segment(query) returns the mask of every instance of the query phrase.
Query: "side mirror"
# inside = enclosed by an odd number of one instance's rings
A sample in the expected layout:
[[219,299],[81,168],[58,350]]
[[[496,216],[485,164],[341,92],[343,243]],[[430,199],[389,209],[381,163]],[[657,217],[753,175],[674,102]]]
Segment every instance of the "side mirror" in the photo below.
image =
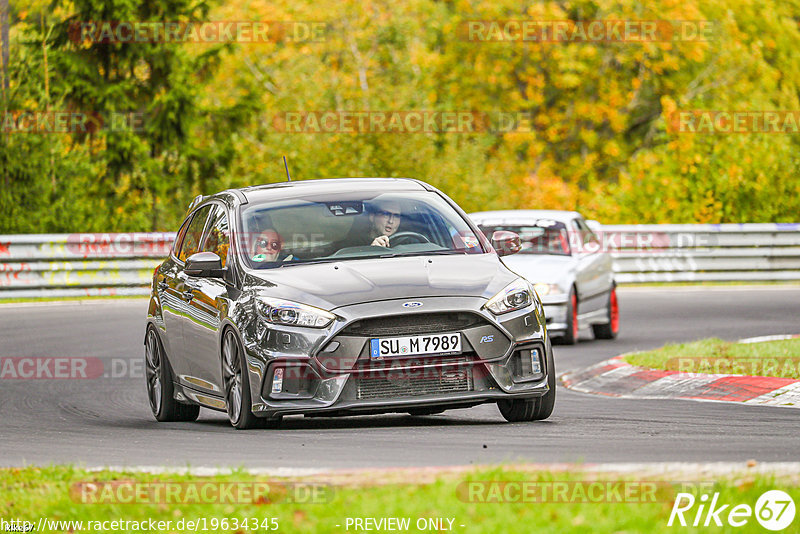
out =
[[499,256],[504,256],[517,253],[522,249],[519,235],[516,233],[508,231],[495,231],[492,235],[491,242],[493,247],[497,252]]
[[203,277],[219,277],[223,276],[224,271],[221,258],[216,254],[212,252],[200,252],[192,255],[186,260],[184,271],[188,276]]

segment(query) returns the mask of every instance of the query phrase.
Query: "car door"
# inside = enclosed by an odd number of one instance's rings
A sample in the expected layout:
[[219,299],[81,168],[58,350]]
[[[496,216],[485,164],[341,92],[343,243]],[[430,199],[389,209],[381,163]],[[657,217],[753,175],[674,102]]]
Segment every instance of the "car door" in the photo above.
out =
[[581,315],[602,309],[605,305],[608,288],[609,268],[608,263],[609,259],[600,249],[600,245],[597,238],[582,218],[576,218],[571,221],[572,230],[577,233],[576,241],[580,247],[577,251],[578,265],[577,281]]
[[194,296],[187,284],[187,276],[184,271],[186,259],[199,250],[202,237],[211,209],[209,204],[196,210],[192,216],[174,260],[175,270],[173,279],[169,281],[167,290],[170,296],[170,311],[173,334],[170,334],[171,360],[176,377],[183,383],[188,383],[191,387],[196,387],[196,382],[193,378],[195,373],[186,344],[186,324],[191,321],[193,310],[190,304]]
[[[218,336],[222,314],[227,303],[227,282],[221,278],[198,277],[188,276],[185,281],[186,289],[193,295],[189,301],[190,317],[184,324],[184,343],[193,373],[193,382],[195,387],[218,395],[222,393],[222,381],[219,351]],[[230,229],[228,215],[224,206],[215,203],[210,214],[209,221],[203,234],[199,250],[203,252],[213,252],[221,258],[223,267],[227,266],[230,241]]]
[[183,367],[180,355],[177,351],[181,349],[182,343],[182,335],[181,316],[184,312],[182,298],[176,289],[180,266],[177,258],[186,232],[192,217],[188,216],[183,222],[171,249],[169,258],[159,268],[156,280],[156,291],[160,302],[165,334],[162,338],[162,342],[167,353],[173,369],[177,375],[178,369]]

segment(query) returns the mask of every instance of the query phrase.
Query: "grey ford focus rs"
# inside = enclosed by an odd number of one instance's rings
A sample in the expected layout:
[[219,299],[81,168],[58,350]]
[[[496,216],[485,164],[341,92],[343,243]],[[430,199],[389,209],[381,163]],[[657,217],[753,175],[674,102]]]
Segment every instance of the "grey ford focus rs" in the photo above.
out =
[[170,256],[154,271],[145,336],[145,362],[148,399],[158,421],[194,421],[201,407],[226,412],[233,427],[241,429],[279,425],[283,415],[330,416],[397,412],[423,415],[494,402],[505,419],[513,422],[547,419],[555,403],[555,368],[542,305],[531,284],[504,266],[499,257],[520,250],[519,236],[511,232],[495,232],[489,241],[452,200],[426,183],[408,179],[338,179],[298,181],[237,189],[195,199],[177,235]]

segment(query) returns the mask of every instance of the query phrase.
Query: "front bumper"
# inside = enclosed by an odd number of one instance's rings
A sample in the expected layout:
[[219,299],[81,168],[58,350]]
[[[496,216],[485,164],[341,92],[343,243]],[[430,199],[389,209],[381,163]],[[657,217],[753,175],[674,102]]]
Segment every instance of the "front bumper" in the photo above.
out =
[[[327,330],[318,330],[262,324],[244,334],[250,376],[252,409],[255,414],[265,417],[296,414],[325,415],[392,412],[427,407],[465,407],[504,399],[537,397],[547,393],[548,362],[551,349],[542,325],[543,317],[532,307],[495,318],[490,312],[481,309],[484,299],[454,298],[420,299],[426,312],[386,314],[394,301],[357,305],[333,310],[340,318]],[[369,356],[369,339],[376,337],[392,337],[415,334],[436,327],[442,332],[461,332],[463,353],[456,355],[432,355],[376,360]]]
[[568,327],[567,323],[568,305],[566,297],[559,297],[544,300],[543,305],[546,318],[546,324],[549,335],[554,335],[564,333]]

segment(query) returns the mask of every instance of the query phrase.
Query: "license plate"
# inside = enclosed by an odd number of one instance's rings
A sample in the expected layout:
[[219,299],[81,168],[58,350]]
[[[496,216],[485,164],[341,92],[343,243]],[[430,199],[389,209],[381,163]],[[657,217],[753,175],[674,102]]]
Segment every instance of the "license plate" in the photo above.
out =
[[375,338],[370,341],[370,352],[371,358],[376,358],[431,354],[461,354],[461,335],[457,333],[433,334],[415,336],[388,338]]

